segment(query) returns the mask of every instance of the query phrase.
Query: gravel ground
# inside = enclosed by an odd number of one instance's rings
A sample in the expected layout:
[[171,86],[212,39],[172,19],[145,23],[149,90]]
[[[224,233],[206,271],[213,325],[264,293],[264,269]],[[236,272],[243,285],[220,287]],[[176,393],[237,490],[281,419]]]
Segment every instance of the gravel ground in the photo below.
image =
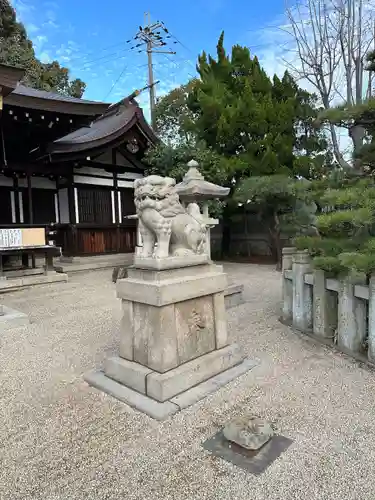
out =
[[[249,356],[259,363],[257,367],[196,405],[160,423],[89,387],[82,380],[83,373],[101,365],[105,357],[117,351],[120,310],[109,270],[73,276],[68,284],[57,284],[2,296],[2,302],[29,314],[33,324],[0,335],[0,500],[15,500],[136,500],[228,500],[351,499],[362,500],[375,498],[375,374],[347,358],[303,339],[278,322],[280,299],[280,275],[269,267],[229,263],[226,268],[231,279],[244,283],[247,303],[228,312],[229,328],[232,338],[243,345]],[[212,456],[201,447],[201,443],[212,435],[233,416],[256,413],[274,422],[279,433],[294,440],[292,446],[261,475],[256,477]]]

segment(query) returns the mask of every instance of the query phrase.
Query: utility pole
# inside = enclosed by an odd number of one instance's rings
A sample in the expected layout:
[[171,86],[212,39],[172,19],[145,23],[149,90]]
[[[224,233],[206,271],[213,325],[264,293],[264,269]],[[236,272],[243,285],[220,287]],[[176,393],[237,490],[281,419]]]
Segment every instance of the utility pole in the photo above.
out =
[[[163,23],[158,21],[152,24],[151,25],[150,13],[145,13],[144,20],[144,27],[140,26],[135,38],[139,40],[146,45],[147,58],[148,62],[148,83],[150,102],[151,123],[154,130],[156,133],[155,108],[156,103],[155,86],[153,68],[153,54],[176,54],[176,52],[168,50],[153,50],[167,45],[161,34],[162,29],[167,35],[168,32]],[[166,38],[171,38],[168,34]],[[142,50],[138,51],[142,53]]]

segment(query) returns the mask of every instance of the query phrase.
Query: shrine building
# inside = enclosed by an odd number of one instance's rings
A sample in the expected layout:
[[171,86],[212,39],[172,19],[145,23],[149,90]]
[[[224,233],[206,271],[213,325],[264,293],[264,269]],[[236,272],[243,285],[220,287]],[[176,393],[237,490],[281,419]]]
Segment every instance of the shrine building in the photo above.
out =
[[142,160],[147,149],[158,140],[145,119],[142,111],[135,99],[137,92],[115,104],[91,101],[33,89],[20,84],[25,70],[0,64],[0,229],[43,227],[48,231],[53,230],[53,244],[62,248],[62,254],[68,257],[133,252],[136,244],[136,222],[125,217],[135,213],[133,201],[133,180],[143,176],[146,167]]

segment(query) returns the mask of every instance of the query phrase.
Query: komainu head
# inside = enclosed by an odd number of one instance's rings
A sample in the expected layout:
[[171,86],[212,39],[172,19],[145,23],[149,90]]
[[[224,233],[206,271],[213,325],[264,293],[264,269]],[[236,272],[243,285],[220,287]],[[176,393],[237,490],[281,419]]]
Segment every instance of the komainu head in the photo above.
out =
[[179,201],[179,198],[175,188],[176,183],[175,179],[168,177],[163,177],[155,175],[152,175],[144,178],[135,180],[134,185],[134,197],[136,209],[138,214],[146,209],[153,209],[159,212],[166,217],[169,217],[182,212],[183,209]]

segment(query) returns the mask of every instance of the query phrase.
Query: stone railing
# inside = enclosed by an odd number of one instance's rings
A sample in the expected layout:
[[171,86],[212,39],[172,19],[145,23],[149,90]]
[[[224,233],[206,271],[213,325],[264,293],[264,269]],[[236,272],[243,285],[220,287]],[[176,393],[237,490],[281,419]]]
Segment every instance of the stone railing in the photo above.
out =
[[282,320],[286,323],[303,332],[308,333],[319,340],[336,345],[341,351],[362,358],[366,355],[369,362],[375,363],[375,273],[371,278],[367,286],[365,278],[352,278],[334,279],[329,277],[324,271],[312,269],[311,259],[307,252],[298,251],[294,248],[284,248],[283,252],[282,291],[283,296],[282,315]]

